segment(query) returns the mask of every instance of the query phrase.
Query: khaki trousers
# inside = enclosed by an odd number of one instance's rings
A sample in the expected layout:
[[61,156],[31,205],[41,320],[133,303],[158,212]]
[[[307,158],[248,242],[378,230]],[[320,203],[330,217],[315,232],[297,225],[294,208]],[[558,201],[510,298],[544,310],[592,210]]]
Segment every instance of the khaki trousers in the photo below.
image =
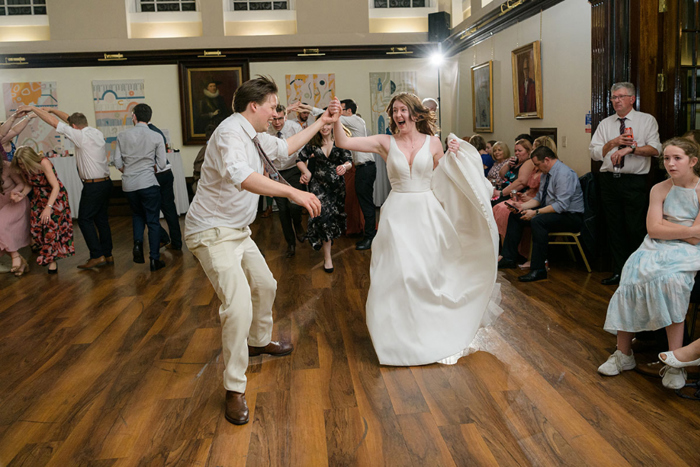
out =
[[243,229],[215,228],[187,236],[185,240],[188,248],[197,258],[215,290],[221,302],[219,310],[222,332],[222,345],[225,368],[223,378],[224,386],[227,390],[244,393],[246,386],[245,372],[248,365],[248,345],[259,347],[270,344],[273,325],[272,314],[272,306],[275,298],[277,284],[262,255],[250,236],[250,228]]

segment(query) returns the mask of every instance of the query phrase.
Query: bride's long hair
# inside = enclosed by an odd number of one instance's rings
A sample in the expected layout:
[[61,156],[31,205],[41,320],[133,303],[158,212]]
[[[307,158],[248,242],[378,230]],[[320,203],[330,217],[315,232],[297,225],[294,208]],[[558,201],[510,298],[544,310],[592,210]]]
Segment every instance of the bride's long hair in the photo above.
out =
[[395,101],[399,101],[408,107],[409,111],[409,115],[415,119],[416,127],[420,133],[431,136],[435,135],[439,130],[436,117],[435,112],[430,110],[423,106],[421,101],[415,94],[403,92],[395,95],[391,100],[385,111],[389,117],[390,123],[390,130],[395,136],[399,132],[398,128],[393,119],[393,105]]

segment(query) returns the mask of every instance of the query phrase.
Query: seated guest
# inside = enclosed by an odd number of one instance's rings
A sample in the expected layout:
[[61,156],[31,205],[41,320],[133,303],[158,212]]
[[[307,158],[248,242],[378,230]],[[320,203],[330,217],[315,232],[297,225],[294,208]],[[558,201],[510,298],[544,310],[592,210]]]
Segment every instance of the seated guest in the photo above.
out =
[[522,139],[516,142],[514,148],[515,156],[509,159],[508,163],[503,166],[499,172],[499,175],[506,180],[503,190],[494,190],[494,199],[491,205],[495,205],[505,200],[510,199],[512,194],[526,189],[529,180],[535,167],[529,157],[532,150],[532,145],[528,140]]
[[498,263],[499,268],[513,268],[517,266],[518,247],[525,227],[529,225],[532,230],[533,247],[530,272],[518,279],[524,283],[548,278],[545,263],[547,256],[550,232],[565,231],[579,232],[582,225],[584,205],[581,187],[576,173],[557,158],[556,154],[548,147],[539,147],[533,151],[531,158],[537,169],[545,175],[535,198],[523,203],[513,200],[503,247],[503,259]]
[[494,164],[494,160],[493,159],[487,150],[486,142],[481,135],[473,135],[469,141],[470,144],[475,147],[481,156],[484,169],[484,176],[488,176],[488,173]]
[[492,151],[493,145],[498,141],[494,140],[490,140],[486,142],[486,149],[489,154],[493,156]]
[[510,150],[507,144],[500,142],[493,142],[491,150],[493,161],[494,159],[494,164],[489,171],[487,175],[487,178],[497,190],[505,187],[508,183],[505,178],[500,175],[500,171],[508,162],[510,158]]
[[[12,169],[16,171],[21,171],[25,181],[32,187],[32,196],[30,200],[30,229],[33,242],[38,249],[37,263],[42,266],[48,266],[48,274],[56,274],[58,270],[56,260],[73,256],[75,252],[73,241],[73,226],[67,191],[59,179],[51,162],[48,158],[38,154],[31,147],[23,146],[17,149],[11,165]],[[16,193],[11,195],[13,200],[21,201],[23,193]]]
[[[604,375],[613,376],[637,366],[631,347],[634,333],[665,328],[670,350],[675,351],[682,348],[684,329],[684,323],[696,274],[700,267],[700,198],[700,163],[700,146],[685,138],[673,138],[663,144],[663,164],[670,178],[654,186],[651,191],[646,223],[648,232],[642,244],[627,260],[623,267],[619,286],[609,304],[604,329],[617,335],[617,349],[597,371]],[[664,360],[670,365],[661,369],[663,387],[678,389],[685,385],[686,373],[672,353],[668,351]],[[687,352],[681,351],[679,355],[686,362]]]

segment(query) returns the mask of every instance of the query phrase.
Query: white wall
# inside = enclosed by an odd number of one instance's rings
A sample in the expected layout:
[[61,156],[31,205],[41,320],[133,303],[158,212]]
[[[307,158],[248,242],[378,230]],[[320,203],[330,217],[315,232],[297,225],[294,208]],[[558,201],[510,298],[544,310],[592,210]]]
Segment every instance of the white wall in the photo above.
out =
[[528,133],[530,128],[543,127],[558,127],[558,151],[560,158],[580,175],[590,172],[590,161],[588,153],[590,134],[585,132],[585,116],[591,107],[591,8],[589,3],[581,0],[568,0],[542,13],[541,42],[544,119],[515,120],[514,116],[511,57],[511,51],[519,47],[540,39],[540,15],[528,19],[464,51],[458,56],[459,76],[457,93],[460,105],[452,107],[454,121],[460,137],[474,134],[472,108],[471,67],[493,59],[494,133],[482,133],[486,140],[502,140],[512,148],[513,139],[520,133]]
[[[0,83],[39,81],[52,81],[57,83],[57,94],[60,110],[70,113],[78,111],[85,113],[91,126],[95,126],[94,107],[92,93],[92,80],[123,79],[145,79],[146,102],[153,108],[153,123],[162,129],[168,129],[173,147],[181,150],[185,176],[191,176],[193,163],[200,146],[182,146],[182,139],[178,73],[176,65],[154,65],[150,66],[87,67],[76,68],[24,69],[1,70]],[[418,89],[421,97],[437,96],[437,71],[427,60],[417,59],[379,60],[251,63],[249,75],[265,74],[273,77],[278,84],[280,100],[286,103],[285,74],[335,73],[337,94],[341,98],[354,98],[358,104],[358,112],[364,115],[371,129],[370,117],[369,72],[402,71],[416,71],[418,75]],[[443,111],[443,126],[447,132],[451,126],[450,112]],[[4,101],[0,98],[0,121],[5,119]],[[121,174],[113,167],[112,179],[121,179]]]

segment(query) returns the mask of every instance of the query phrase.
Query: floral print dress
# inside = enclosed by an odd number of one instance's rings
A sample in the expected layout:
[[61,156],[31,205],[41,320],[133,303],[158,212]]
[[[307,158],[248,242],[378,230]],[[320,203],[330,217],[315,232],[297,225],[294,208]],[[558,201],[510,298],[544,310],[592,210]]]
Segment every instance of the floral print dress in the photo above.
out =
[[322,207],[320,216],[310,219],[308,223],[307,234],[310,243],[315,250],[319,250],[324,242],[340,237],[346,229],[346,223],[347,215],[345,211],[345,178],[336,174],[336,167],[347,162],[352,162],[352,156],[350,151],[333,146],[327,158],[321,147],[307,145],[299,152],[298,161],[308,162],[308,168],[312,175],[309,185],[309,190],[319,198]]
[[30,228],[34,246],[38,250],[37,263],[44,266],[49,264],[57,259],[64,258],[74,255],[72,216],[68,200],[67,192],[57,175],[52,165],[52,170],[58,181],[60,188],[59,193],[54,203],[49,221],[46,225],[41,222],[41,213],[46,208],[52,189],[44,172],[34,173],[25,172],[26,177],[33,190],[30,208]]

